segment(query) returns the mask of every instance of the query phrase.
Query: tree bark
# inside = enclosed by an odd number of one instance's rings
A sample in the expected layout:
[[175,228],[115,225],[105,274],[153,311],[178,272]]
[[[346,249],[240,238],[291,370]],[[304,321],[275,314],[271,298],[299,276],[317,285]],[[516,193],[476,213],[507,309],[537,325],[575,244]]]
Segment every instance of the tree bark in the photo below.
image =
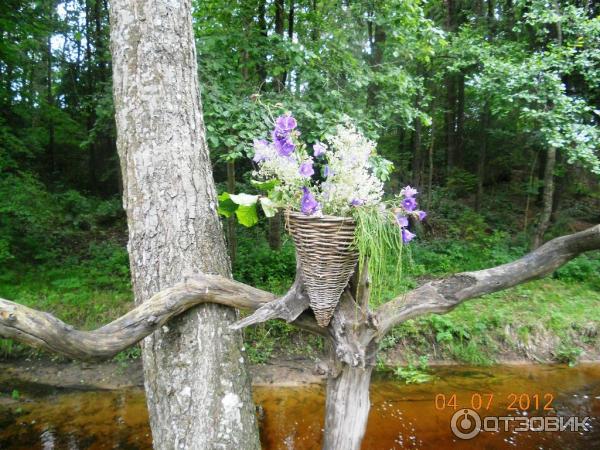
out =
[[554,172],[556,157],[556,148],[550,147],[547,152],[546,157],[546,161],[544,173],[544,183],[542,201],[542,212],[534,236],[532,244],[532,248],[538,248],[543,241],[544,234],[549,226],[552,210],[554,191]]
[[462,70],[456,77],[457,89],[456,111],[455,115],[456,119],[456,132],[455,143],[456,147],[455,162],[456,166],[460,168],[464,167],[464,134],[465,112],[465,75]]
[[281,237],[282,233],[281,227],[282,221],[281,213],[277,213],[272,217],[268,219],[267,238],[269,246],[273,250],[280,250],[282,245],[282,241]]
[[[163,2],[155,0],[114,0],[111,5],[111,47],[113,59],[113,90],[124,193],[123,198],[128,217],[130,262],[136,303],[141,304],[163,289],[177,283],[187,272],[198,271],[229,276],[229,264],[221,227],[216,210],[217,200],[206,142],[200,102],[190,0]],[[154,447],[158,449],[234,448],[255,449],[260,448],[248,376],[241,351],[241,334],[228,329],[237,316],[233,309],[217,305],[201,305],[179,316],[144,340],[142,347],[146,394]]]
[[[86,132],[89,136],[93,128],[96,121],[96,112],[92,100],[95,90],[96,84],[94,78],[95,74],[91,43],[93,42],[92,17],[92,10],[90,0],[85,0],[85,36],[86,40],[85,61],[85,65],[86,75],[85,80],[86,112]],[[88,175],[89,177],[88,184],[90,192],[96,192],[98,185],[98,160],[96,150],[96,141],[94,140],[88,146]]]
[[[267,41],[268,35],[266,19],[266,0],[259,0],[258,7],[258,26],[262,38],[261,43],[261,48],[267,45]],[[259,87],[265,82],[267,77],[266,66],[265,68],[266,61],[264,58],[264,54],[261,54],[261,58],[257,65],[257,71],[259,79]]]
[[434,168],[433,161],[434,151],[435,133],[434,121],[432,117],[431,130],[431,134],[430,143],[428,151],[428,171],[427,194],[427,209],[429,210],[431,206],[432,189],[433,177],[433,172]]
[[[422,122],[420,117],[416,117],[413,122],[414,124],[414,129],[412,139],[412,151],[413,151],[411,167],[412,175],[412,186],[420,188],[422,183],[423,162],[422,141]],[[419,109],[420,105],[420,100],[418,96],[415,101],[415,109]]]
[[[234,265],[236,260],[237,249],[236,228],[236,218],[232,216],[227,219],[227,238],[228,252],[231,264]],[[227,189],[230,194],[235,194],[235,176],[236,178],[235,169],[235,160],[230,160],[226,162],[227,168]]]
[[[554,172],[556,164],[556,147],[550,146],[546,155],[546,160],[544,168],[544,181],[542,199],[542,212],[533,238],[532,245],[534,249],[539,247],[543,241],[544,235],[550,223],[554,201],[554,192],[555,188],[554,181]],[[563,38],[560,18],[556,23],[556,38],[558,46],[562,46],[562,42]],[[560,6],[557,0],[554,0],[553,5],[556,13],[560,16]]]
[[[285,0],[275,0],[275,33],[280,36],[282,42],[284,38],[285,8]],[[285,71],[274,78],[275,85],[275,90],[278,92],[284,91],[287,75]],[[283,61],[280,62],[283,64]]]
[[446,108],[444,116],[445,118],[445,129],[447,160],[447,173],[450,174],[456,163],[456,118],[455,114],[456,104],[456,87],[455,76],[449,73],[446,77]]
[[[383,62],[385,41],[387,37],[385,29],[380,24],[368,22],[372,30],[373,28],[370,48],[371,54],[371,68],[375,75],[381,71],[381,67]],[[370,111],[375,108],[377,104],[377,97],[380,87],[378,82],[371,80],[367,88],[367,107]]]
[[487,154],[488,138],[488,131],[490,120],[490,109],[487,100],[484,105],[481,133],[481,146],[478,154],[477,173],[477,189],[475,203],[475,210],[479,213],[481,209],[483,194],[484,188],[483,190],[485,175],[485,167]]
[[362,368],[345,365],[337,376],[330,376],[327,385],[327,392],[325,426],[323,449],[328,450],[340,449],[347,450],[359,450],[365,433],[370,409],[369,388],[373,367]]
[[[457,85],[456,74],[450,72],[445,75],[446,107],[444,114],[445,128],[445,139],[447,163],[447,176],[451,173],[456,163],[456,103],[457,99],[456,90]],[[457,24],[456,16],[457,10],[457,6],[454,0],[444,0],[444,5],[446,9],[445,28],[448,33],[456,32]]]
[[52,81],[52,52],[51,37],[48,35],[46,52],[47,60],[47,84],[46,86],[47,90],[48,126],[48,139],[47,154],[49,169],[49,171],[52,175],[56,169],[55,144],[55,133],[53,113],[54,115],[54,102]]
[[294,33],[294,0],[289,0],[290,4],[289,3],[288,24],[288,29],[287,31],[290,42],[292,42]]

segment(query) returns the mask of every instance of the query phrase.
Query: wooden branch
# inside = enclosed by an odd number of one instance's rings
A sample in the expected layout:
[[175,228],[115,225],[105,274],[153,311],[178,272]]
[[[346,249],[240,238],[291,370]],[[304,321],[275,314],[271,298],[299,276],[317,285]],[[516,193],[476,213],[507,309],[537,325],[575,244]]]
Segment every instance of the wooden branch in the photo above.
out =
[[[276,299],[272,294],[223,277],[214,275],[198,274],[186,278],[183,282],[157,293],[150,299],[109,324],[93,331],[83,331],[77,330],[53,316],[4,299],[0,299],[0,337],[13,339],[20,342],[78,359],[88,359],[109,358],[140,341],[172,318],[201,303],[210,302],[237,308],[255,310]],[[307,315],[303,315],[294,324],[314,332],[320,332],[314,319]]]
[[447,313],[463,301],[508,288],[527,281],[548,275],[567,262],[583,252],[600,249],[600,224],[583,231],[554,239],[516,261],[485,270],[461,273],[430,282],[399,297],[379,307],[375,313],[375,320],[381,336],[385,334],[395,325],[415,317],[429,313]]
[[303,287],[300,267],[297,264],[296,271],[296,277],[292,286],[285,295],[271,302],[265,304],[259,308],[251,315],[233,324],[230,328],[235,329],[240,329],[252,325],[264,322],[268,320],[277,318],[282,319],[289,323],[297,319],[305,310],[309,309],[309,298]]

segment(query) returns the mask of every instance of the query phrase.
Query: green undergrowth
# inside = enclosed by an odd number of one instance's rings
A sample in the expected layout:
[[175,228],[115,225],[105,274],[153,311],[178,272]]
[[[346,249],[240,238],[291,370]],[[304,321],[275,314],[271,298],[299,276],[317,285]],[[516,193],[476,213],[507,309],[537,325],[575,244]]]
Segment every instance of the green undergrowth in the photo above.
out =
[[588,286],[550,278],[536,281],[465,303],[446,315],[431,315],[408,321],[394,328],[381,342],[380,347],[384,350],[383,355],[393,359],[393,354],[401,352],[409,356],[427,355],[435,360],[448,359],[467,364],[480,365],[489,365],[501,359],[526,359],[562,362],[573,364],[582,356],[597,358],[600,353],[600,292]]
[[[110,322],[131,309],[133,305],[128,266],[128,256],[126,251],[121,245],[110,243],[91,243],[86,251],[80,255],[64,258],[59,263],[36,265],[14,264],[9,266],[0,273],[0,297],[12,300],[29,307],[51,313],[65,322],[81,329],[92,329]],[[9,340],[0,340],[0,357],[35,356],[41,353]]]

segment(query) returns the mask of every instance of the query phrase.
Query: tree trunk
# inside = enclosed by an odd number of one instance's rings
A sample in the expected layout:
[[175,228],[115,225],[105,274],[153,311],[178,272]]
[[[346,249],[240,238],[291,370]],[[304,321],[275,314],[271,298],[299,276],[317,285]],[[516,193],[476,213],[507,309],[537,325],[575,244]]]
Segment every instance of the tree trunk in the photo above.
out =
[[359,450],[365,433],[370,408],[369,389],[372,367],[362,368],[344,365],[340,373],[335,377],[329,377],[327,385],[327,392],[325,426],[323,450]]
[[427,210],[429,210],[431,206],[432,194],[433,172],[434,168],[433,159],[434,153],[435,133],[434,122],[432,118],[431,129],[431,138],[428,153],[428,176],[427,199]]
[[[190,0],[163,3],[156,0],[114,0],[111,4],[111,46],[113,58],[113,89],[124,192],[123,199],[128,218],[130,263],[136,304],[144,302],[153,294],[180,281],[185,274],[196,271],[229,275],[229,264],[221,227],[216,210],[217,200],[206,142],[200,102]],[[201,305],[180,316],[145,339],[142,346],[146,394],[154,447],[158,449],[238,448],[260,449],[248,375],[243,362],[241,334],[227,328],[237,317],[234,309],[216,305]]]
[[48,126],[48,140],[47,153],[49,172],[53,174],[56,168],[55,145],[55,132],[53,115],[54,103],[52,81],[52,52],[51,37],[48,35],[47,42],[47,84],[46,86],[47,90]]
[[294,33],[294,0],[289,0],[290,2],[289,6],[288,21],[288,37],[290,41],[291,42],[292,42]]
[[[369,25],[374,29],[373,36],[371,40],[371,68],[374,73],[375,74],[381,71],[381,66],[383,62],[384,54],[384,49],[386,38],[387,38],[385,30],[382,26],[376,23],[373,24],[369,21]],[[377,97],[380,87],[378,82],[372,80],[367,87],[367,109],[372,110],[377,106]]]
[[280,250],[282,243],[281,236],[282,232],[281,227],[282,218],[280,213],[276,213],[273,217],[269,218],[268,219],[267,239],[269,244],[269,247],[273,250]]
[[[280,37],[283,42],[284,36],[285,10],[285,0],[275,0],[275,33],[280,36]],[[275,90],[278,92],[284,91],[287,75],[285,71],[274,78],[275,85]],[[280,62],[283,64],[283,61]]]
[[[554,201],[554,192],[555,188],[554,181],[554,172],[556,164],[556,148],[552,146],[548,149],[544,171],[544,183],[542,201],[542,211],[539,223],[533,238],[533,248],[536,249],[543,243],[544,234],[550,223]],[[561,20],[556,21],[556,38],[558,46],[562,46],[563,38]],[[557,0],[554,0],[553,5],[556,13],[560,17],[561,13],[560,6]]]
[[446,99],[445,122],[445,130],[447,158],[447,173],[450,174],[456,163],[456,119],[455,115],[456,105],[456,96],[455,87],[456,89],[455,76],[449,73],[446,77]]
[[[456,163],[456,103],[457,99],[456,90],[457,85],[456,74],[452,73],[446,73],[445,78],[446,108],[444,113],[445,127],[445,139],[447,163],[447,176],[451,173]],[[449,33],[456,31],[457,23],[456,17],[457,7],[454,0],[444,0],[444,5],[446,9],[445,26],[445,30]]]
[[484,105],[481,133],[481,146],[478,154],[477,173],[477,189],[475,203],[475,209],[478,214],[481,210],[483,192],[483,188],[485,176],[485,169],[488,140],[488,131],[490,120],[490,111],[488,102],[486,101]]
[[[413,151],[411,167],[412,175],[412,186],[420,188],[422,183],[422,171],[423,167],[422,148],[422,123],[420,117],[416,117],[413,122],[414,124],[414,129],[412,139],[412,149]],[[415,108],[419,110],[420,104],[420,99],[417,97],[415,101]]]
[[[268,36],[266,18],[266,0],[259,0],[258,7],[258,26],[262,37],[261,44],[261,50],[267,45],[267,40]],[[264,50],[261,53],[261,57],[257,65],[257,71],[259,79],[259,85],[262,89],[262,84],[265,83],[267,76],[265,64],[264,54]]]
[[568,187],[570,180],[576,179],[573,170],[573,166],[566,163],[564,154],[558,151],[556,156],[555,171],[556,175],[551,218],[551,222],[556,222],[560,215],[564,199],[564,194],[568,191]]
[[556,158],[556,148],[550,147],[547,152],[544,176],[544,184],[542,201],[543,203],[543,208],[537,228],[534,235],[532,247],[537,248],[542,244],[545,231],[546,231],[549,225],[552,211],[554,190],[554,170]]
[[456,111],[455,115],[456,119],[456,129],[455,146],[456,144],[455,162],[456,166],[461,168],[464,167],[464,134],[465,112],[465,74],[462,72],[457,75],[456,84],[457,82],[457,92]]
[[[234,265],[235,263],[237,251],[236,226],[236,217],[233,215],[227,219],[227,239],[228,251],[231,264]],[[227,162],[227,189],[230,194],[235,194],[235,163],[232,159]]]

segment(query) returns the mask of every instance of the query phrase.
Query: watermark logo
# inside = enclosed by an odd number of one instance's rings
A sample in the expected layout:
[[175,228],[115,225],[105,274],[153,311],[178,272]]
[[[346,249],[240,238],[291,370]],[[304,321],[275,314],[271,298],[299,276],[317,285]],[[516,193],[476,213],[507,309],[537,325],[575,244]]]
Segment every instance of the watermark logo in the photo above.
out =
[[521,416],[487,416],[482,418],[476,411],[468,408],[464,408],[455,412],[451,419],[451,429],[454,435],[459,438],[465,440],[473,439],[481,432],[497,432],[501,431],[530,432],[560,432],[564,431],[579,432],[586,432],[591,430],[590,418],[586,417],[582,418],[573,416],[569,417],[545,416],[519,417]]
[[471,409],[465,408],[466,409],[461,409],[455,412],[450,421],[450,427],[457,438],[464,439],[472,439],[480,433],[481,429],[481,416]]
[[451,428],[454,435],[461,439],[467,440],[473,438],[478,435],[481,430],[481,419],[478,413],[471,409],[460,409],[451,417]]

